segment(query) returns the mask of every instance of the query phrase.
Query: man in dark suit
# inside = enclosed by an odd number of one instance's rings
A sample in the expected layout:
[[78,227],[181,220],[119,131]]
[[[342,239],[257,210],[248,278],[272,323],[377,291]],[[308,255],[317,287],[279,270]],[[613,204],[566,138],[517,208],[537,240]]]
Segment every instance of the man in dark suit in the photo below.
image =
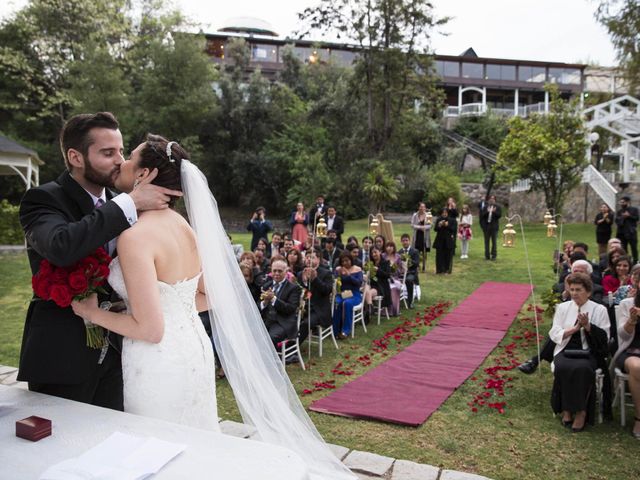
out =
[[480,225],[483,231],[485,247],[485,260],[496,260],[497,254],[497,237],[499,229],[499,220],[501,216],[501,207],[496,204],[496,199],[495,195],[490,195],[484,207],[480,212]]
[[637,208],[630,206],[630,196],[623,196],[620,201],[620,209],[616,214],[615,221],[617,225],[617,237],[621,240],[622,248],[628,252],[628,245],[631,249],[631,254],[634,262],[638,262],[637,239],[637,224],[639,217],[639,213]]
[[252,252],[256,247],[260,238],[268,238],[268,233],[272,231],[273,229],[272,223],[266,219],[266,211],[264,207],[260,206],[254,212],[246,228],[246,229],[252,233],[252,239],[250,248]]
[[259,305],[262,317],[271,339],[276,349],[278,343],[286,339],[296,338],[297,330],[297,310],[300,303],[301,290],[298,286],[286,280],[287,264],[282,260],[275,260],[271,266],[272,279],[268,280],[262,287],[263,291]]
[[326,215],[326,210],[325,197],[322,195],[318,195],[316,201],[315,205],[310,209],[309,214],[309,221],[315,226],[321,215]]
[[407,290],[407,300],[408,308],[413,308],[413,304],[414,286],[419,284],[418,269],[420,258],[420,252],[411,246],[411,236],[405,233],[401,237],[402,248],[397,252],[403,257],[407,256],[408,266],[405,283]]
[[[28,257],[33,275],[39,271],[41,261],[45,259],[57,266],[69,266],[86,257],[102,246],[107,246],[112,254],[116,237],[124,230],[137,221],[137,210],[168,208],[169,194],[181,196],[181,193],[148,184],[157,175],[157,171],[129,194],[115,195],[105,187],[112,187],[123,160],[123,143],[117,120],[109,112],[85,114],[72,117],[64,126],[59,139],[67,170],[57,180],[27,191],[20,205],[20,220],[26,236]],[[103,350],[86,347],[85,322],[70,309],[58,307],[53,301],[46,301],[33,297],[28,309],[21,347],[18,381],[28,381],[30,390],[105,407],[122,410],[122,374],[116,335],[110,334],[110,345]],[[108,300],[109,296],[101,295],[100,301]]]
[[342,243],[342,235],[344,232],[344,221],[341,217],[336,215],[336,208],[330,205],[327,209],[327,217],[326,222],[328,231],[333,230],[336,232],[337,243]]
[[328,237],[325,242],[324,249],[322,253],[322,257],[330,271],[334,272],[333,271],[337,265],[336,264],[343,250],[338,249],[335,244],[335,239]]
[[360,249],[360,247],[356,244],[347,244],[346,249],[350,254],[352,260],[352,264],[357,266],[361,268],[363,267],[363,264],[361,260]]
[[[311,298],[307,302],[307,306],[301,324],[299,335],[299,339],[301,343],[307,338],[309,330],[309,322],[312,330],[316,330],[318,324],[324,328],[328,327],[332,324],[331,301],[331,294],[333,287],[333,277],[331,273],[327,268],[320,264],[320,250],[316,249],[305,257],[305,262],[306,266],[297,276],[299,283],[311,292]],[[311,308],[309,313],[309,302]]]

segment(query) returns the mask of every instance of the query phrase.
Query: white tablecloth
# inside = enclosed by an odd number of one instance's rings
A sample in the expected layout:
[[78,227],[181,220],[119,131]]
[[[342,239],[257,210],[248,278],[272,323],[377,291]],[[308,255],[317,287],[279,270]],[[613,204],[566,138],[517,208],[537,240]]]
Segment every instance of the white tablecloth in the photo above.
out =
[[[154,478],[160,480],[170,479],[255,480],[308,480],[307,468],[297,454],[285,448],[188,427],[159,420],[115,411],[15,388],[0,385],[0,478],[9,480],[36,479],[46,468],[63,460],[77,456],[104,440],[116,431],[139,436],[151,436],[164,440],[187,445],[187,449],[163,468]],[[32,414],[52,420],[52,435],[37,442],[32,442],[15,436],[15,422]]]

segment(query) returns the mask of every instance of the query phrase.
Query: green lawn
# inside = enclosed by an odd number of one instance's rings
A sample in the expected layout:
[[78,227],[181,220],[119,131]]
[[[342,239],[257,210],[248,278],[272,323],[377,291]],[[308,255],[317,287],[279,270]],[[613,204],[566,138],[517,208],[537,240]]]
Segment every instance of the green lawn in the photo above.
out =
[[[549,402],[552,379],[546,362],[537,375],[525,376],[516,370],[499,372],[497,378],[505,382],[504,397],[484,387],[489,376],[483,369],[525,359],[535,351],[535,343],[529,338],[534,330],[531,312],[525,308],[501,343],[481,367],[421,427],[413,428],[325,415],[310,412],[311,417],[327,441],[352,448],[452,469],[473,472],[497,479],[535,479],[539,478],[584,479],[625,479],[638,477],[640,473],[639,443],[629,435],[629,424],[624,430],[619,426],[617,410],[614,422],[597,425],[581,434],[570,434],[552,415]],[[422,314],[428,306],[447,301],[455,305],[486,280],[526,283],[529,279],[519,225],[517,244],[513,249],[499,248],[498,262],[486,262],[483,257],[481,230],[476,226],[477,239],[472,240],[469,260],[454,259],[453,276],[434,276],[433,254],[429,257],[427,275],[421,277],[423,298],[416,311]],[[303,371],[296,365],[288,366],[288,372],[298,392],[314,388],[314,382],[333,381],[339,386],[379,364],[432,327],[417,327],[397,341],[391,340],[387,356],[372,351],[372,342],[408,319],[414,320],[415,311],[405,312],[408,316],[371,325],[366,336],[358,326],[355,339],[341,342],[339,351],[325,343],[325,356],[321,359],[314,355],[309,370]],[[22,255],[0,255],[0,303],[4,321],[1,331],[0,364],[17,365],[21,332],[30,286],[26,256]],[[546,239],[544,225],[525,225],[536,296],[552,285],[554,275],[551,269],[553,251],[557,246],[557,239]],[[218,390],[220,417],[240,420],[227,381],[220,381]],[[596,250],[593,226],[580,224],[564,226],[564,238],[588,242]],[[505,402],[502,415],[497,409],[480,406],[475,414],[472,410],[474,397],[489,391],[488,403]],[[347,224],[347,233],[362,237],[366,231],[366,221],[354,221]],[[327,394],[328,389],[300,396],[305,405]],[[249,235],[233,234],[234,240],[248,245]],[[395,225],[396,237],[409,229],[407,225]],[[541,325],[541,335],[547,334],[550,325],[548,319]],[[333,373],[332,370],[354,372],[350,376]],[[366,365],[365,355],[369,356],[371,365]]]

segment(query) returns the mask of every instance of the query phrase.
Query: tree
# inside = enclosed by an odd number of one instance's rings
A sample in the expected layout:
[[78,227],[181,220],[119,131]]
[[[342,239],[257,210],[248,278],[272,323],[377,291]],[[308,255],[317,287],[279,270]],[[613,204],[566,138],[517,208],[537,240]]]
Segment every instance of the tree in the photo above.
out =
[[622,66],[625,71],[630,93],[638,92],[640,88],[640,3],[636,0],[602,0],[596,12],[596,17],[608,30]]
[[556,213],[561,212],[567,194],[580,183],[582,171],[587,165],[586,151],[588,146],[585,129],[576,101],[566,102],[560,99],[557,88],[549,88],[551,96],[550,111],[547,115],[536,114],[529,118],[514,117],[509,123],[509,132],[499,149],[497,162],[494,168],[498,181],[508,182],[520,179],[530,179],[532,191],[544,192],[547,208],[553,208]]
[[298,17],[309,26],[307,30],[334,31],[359,45],[360,49],[357,62],[354,87],[358,90],[363,89],[366,97],[368,136],[373,154],[383,151],[393,133],[398,119],[407,108],[412,108],[416,98],[439,112],[439,103],[436,92],[430,57],[426,55],[430,34],[434,27],[446,23],[447,18],[439,19],[434,18],[432,4],[427,0],[370,0],[359,2],[348,0],[321,0],[318,6],[305,9]]
[[374,205],[377,212],[383,211],[386,203],[397,198],[399,188],[396,180],[387,170],[383,164],[379,164],[367,174],[363,189],[365,193],[369,196],[370,201]]

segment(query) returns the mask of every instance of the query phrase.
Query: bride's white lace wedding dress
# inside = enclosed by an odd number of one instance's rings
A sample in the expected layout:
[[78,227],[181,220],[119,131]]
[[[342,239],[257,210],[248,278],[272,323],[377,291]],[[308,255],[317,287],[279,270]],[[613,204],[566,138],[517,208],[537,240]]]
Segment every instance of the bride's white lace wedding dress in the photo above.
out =
[[[163,338],[159,344],[123,338],[122,361],[124,388],[124,408],[125,412],[162,419],[199,428],[219,431],[215,387],[215,365],[211,342],[204,329],[195,306],[195,297],[199,276],[172,284],[157,281],[165,324]],[[124,300],[129,310],[128,297],[119,260],[115,257],[110,266],[109,284]]]

